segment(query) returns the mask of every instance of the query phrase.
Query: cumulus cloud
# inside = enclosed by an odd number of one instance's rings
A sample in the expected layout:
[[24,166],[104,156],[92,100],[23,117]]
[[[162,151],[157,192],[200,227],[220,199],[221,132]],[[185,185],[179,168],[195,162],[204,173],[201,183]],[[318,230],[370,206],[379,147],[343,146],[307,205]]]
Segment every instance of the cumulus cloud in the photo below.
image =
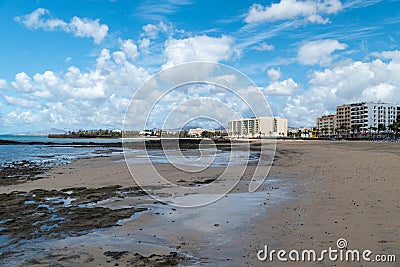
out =
[[149,51],[150,43],[151,43],[149,39],[148,38],[144,38],[140,40],[139,41],[139,48],[141,52],[147,54]]
[[291,78],[281,81],[277,81],[270,84],[264,89],[264,93],[267,95],[286,96],[291,95],[293,91],[294,90],[298,88],[298,84]]
[[3,97],[7,104],[17,106],[31,109],[35,109],[40,107],[39,103],[29,100],[23,98],[19,98],[17,97],[4,95]]
[[[69,65],[67,69],[61,70],[48,70],[43,72],[30,74],[24,72],[16,73],[15,78],[3,83],[8,87],[1,91],[0,102],[6,106],[2,115],[1,122],[9,129],[30,123],[34,129],[36,124],[44,128],[58,127],[63,128],[71,127],[75,128],[121,127],[126,109],[133,95],[142,84],[149,79],[151,74],[168,67],[191,61],[207,61],[218,62],[229,60],[234,53],[234,38],[225,35],[212,37],[207,35],[194,35],[175,30],[167,24],[147,24],[137,39],[118,39],[116,49],[102,49],[98,54],[95,62],[91,67],[83,69],[76,65]],[[31,29],[43,29],[49,31],[79,32],[79,36],[83,37],[90,32],[93,27],[80,27],[89,21],[82,19],[72,19],[74,28],[70,26],[71,22],[64,22],[51,18],[49,11],[40,9],[28,15],[15,18],[19,23]],[[147,99],[153,100],[152,96],[156,94],[159,84],[150,84],[145,93]],[[189,96],[172,96],[166,103],[172,105]],[[192,71],[202,79],[211,69],[196,69]],[[216,80],[221,83],[227,83],[232,82],[232,77],[220,75]],[[166,78],[187,77],[192,74],[179,71]],[[146,103],[133,103],[133,109],[141,110],[142,105],[150,106]],[[191,96],[208,91],[192,91]],[[97,43],[102,37],[91,36]],[[140,111],[136,113],[135,122],[140,116]],[[139,62],[135,61],[139,56],[144,58]],[[65,58],[65,62],[72,62],[70,58]],[[152,54],[146,54],[151,47]],[[163,79],[168,82],[173,80]]]
[[130,39],[125,40],[119,39],[119,42],[121,50],[131,59],[133,59],[137,58],[139,54],[138,52],[137,45]]
[[8,84],[6,80],[4,79],[0,79],[0,89],[6,89],[7,88],[7,84]]
[[24,72],[21,72],[16,74],[15,79],[11,84],[14,88],[20,91],[27,92],[34,88],[31,82],[32,79]]
[[11,124],[14,122],[23,123],[24,125],[33,123],[39,118],[38,114],[36,114],[31,111],[13,111],[9,113],[8,113],[5,120],[5,125]]
[[64,72],[47,71],[30,76],[23,72],[17,74],[9,89],[4,89],[2,97],[6,105],[15,106],[14,110],[3,115],[2,122],[5,126],[20,125],[30,123],[50,128],[56,125],[62,127],[70,125],[77,128],[100,127],[110,126],[115,127],[121,127],[123,116],[131,97],[135,91],[150,76],[146,70],[133,64],[125,58],[129,57],[122,51],[111,52],[103,48],[97,59],[96,64],[93,68],[84,71],[75,66],[71,66]]
[[387,59],[391,59],[396,61],[400,61],[400,52],[399,50],[396,50],[392,51],[388,51],[378,52],[372,53],[372,55],[378,58]]
[[74,16],[76,17],[73,17],[68,25],[67,32],[72,32],[75,36],[80,37],[84,37],[93,38],[95,44],[100,44],[107,35],[108,33],[108,26],[104,24],[100,24],[99,19],[93,20],[85,18],[81,18]]
[[154,39],[158,38],[159,34],[162,33],[166,33],[173,30],[173,27],[170,25],[168,25],[163,22],[159,22],[158,24],[147,24],[142,27],[143,32],[142,36],[146,37],[144,38]]
[[379,84],[374,86],[368,87],[363,91],[363,97],[366,99],[376,99],[380,100],[385,99],[387,100],[392,99],[396,96],[396,94],[400,93],[398,87],[397,89],[394,85],[385,83],[384,83]]
[[[290,97],[283,110],[283,115],[293,122],[297,122],[298,126],[312,126],[315,122],[315,118],[324,114],[335,112],[337,105],[362,101],[382,101],[390,103],[400,103],[400,76],[396,74],[400,72],[400,62],[395,59],[390,59],[385,61],[381,59],[376,59],[367,62],[357,61],[347,61],[332,68],[327,68],[321,71],[314,71],[310,77],[308,90],[300,94],[296,95]],[[382,54],[389,55],[397,55],[392,51],[380,53]]]
[[206,35],[202,35],[183,39],[170,39],[165,42],[165,48],[164,52],[168,60],[167,64],[165,64],[163,68],[186,62],[195,61],[205,61],[218,62],[229,59],[232,56],[233,52],[232,46],[234,42],[232,38],[228,36],[214,37],[210,37]]
[[324,18],[323,15],[335,14],[342,9],[342,3],[338,0],[308,0],[304,1],[296,0],[282,0],[278,3],[273,3],[269,6],[263,6],[259,4],[255,4],[251,6],[245,20],[246,23],[275,22],[276,21],[298,19],[300,18],[312,23],[324,24],[330,21],[328,18]]
[[328,66],[332,61],[332,54],[337,50],[343,50],[347,48],[347,44],[339,43],[337,40],[327,39],[323,40],[311,41],[304,44],[299,49],[297,58],[300,63],[304,65],[314,65],[318,64],[322,66]]
[[267,72],[267,74],[270,79],[270,81],[275,81],[279,80],[279,79],[282,75],[281,71],[279,70],[281,69],[269,69]]
[[282,75],[281,71],[278,69],[270,69],[266,72],[270,80],[269,85],[263,89],[264,94],[267,95],[285,96],[290,95],[292,94],[293,90],[297,89],[300,86],[291,78],[289,78],[285,80],[281,81],[279,81]]
[[94,20],[86,18],[80,18],[75,16],[69,21],[71,22],[66,22],[60,19],[50,17],[50,11],[43,8],[39,8],[29,14],[15,17],[15,21],[23,25],[29,29],[42,29],[48,31],[58,31],[56,30],[64,31],[68,33],[72,33],[75,37],[93,38],[95,44],[100,44],[104,39],[107,35],[109,30],[108,26],[104,24],[100,24],[99,19]]

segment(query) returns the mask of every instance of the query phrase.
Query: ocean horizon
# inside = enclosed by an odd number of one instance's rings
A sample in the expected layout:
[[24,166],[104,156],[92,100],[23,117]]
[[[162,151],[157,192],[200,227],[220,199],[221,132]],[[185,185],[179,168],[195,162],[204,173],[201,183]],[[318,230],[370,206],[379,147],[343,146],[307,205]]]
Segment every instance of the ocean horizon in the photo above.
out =
[[[69,163],[78,158],[85,158],[99,156],[114,153],[122,153],[122,148],[114,147],[102,147],[101,144],[120,143],[121,139],[84,138],[50,138],[46,136],[22,135],[0,135],[0,140],[19,142],[18,144],[8,144],[0,145],[0,167],[5,164],[16,163],[24,161],[28,161],[43,164],[47,166],[57,165]],[[93,146],[88,146],[84,144],[94,143],[99,145]]]

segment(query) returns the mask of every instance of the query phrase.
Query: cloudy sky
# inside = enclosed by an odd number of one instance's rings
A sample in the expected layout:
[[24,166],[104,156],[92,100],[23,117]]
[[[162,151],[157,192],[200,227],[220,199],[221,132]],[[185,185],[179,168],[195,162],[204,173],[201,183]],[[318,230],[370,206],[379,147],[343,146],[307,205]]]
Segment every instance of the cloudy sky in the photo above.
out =
[[169,67],[192,61],[208,61],[222,63],[235,68],[254,81],[268,100],[274,115],[289,118],[289,126],[313,126],[317,116],[334,112],[337,105],[358,101],[382,101],[400,104],[400,2],[396,0],[266,0],[259,1],[161,0],[134,1],[122,0],[105,1],[97,0],[86,1],[50,0],[23,1],[19,0],[0,1],[0,102],[0,133],[10,133],[45,130],[51,128],[69,129],[90,128],[121,128],[123,117],[132,96],[137,88],[155,74]]

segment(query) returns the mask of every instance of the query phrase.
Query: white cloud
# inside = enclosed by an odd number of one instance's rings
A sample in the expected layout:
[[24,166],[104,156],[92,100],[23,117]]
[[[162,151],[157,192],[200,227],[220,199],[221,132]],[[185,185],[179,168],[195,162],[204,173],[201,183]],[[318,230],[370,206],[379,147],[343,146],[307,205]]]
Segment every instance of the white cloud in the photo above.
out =
[[323,18],[322,15],[335,14],[342,9],[342,3],[338,0],[308,0],[304,1],[296,0],[282,0],[278,3],[273,3],[269,6],[265,7],[259,4],[255,4],[251,6],[245,20],[246,23],[272,22],[276,21],[297,19],[300,18],[313,23],[325,24],[330,20],[327,18]]
[[299,87],[299,85],[291,78],[281,81],[276,81],[270,84],[263,90],[266,95],[286,96],[291,95],[293,91]]
[[35,101],[28,100],[23,98],[20,98],[12,96],[4,95],[3,97],[7,104],[12,105],[13,105],[30,109],[36,109],[40,107],[39,103],[38,103]]
[[58,29],[67,27],[67,23],[62,20],[58,19],[53,19],[49,18],[44,20],[43,16],[51,14],[50,13],[50,11],[46,9],[42,8],[39,8],[29,14],[16,17],[15,16],[15,21],[19,22],[20,23],[26,27],[30,29],[39,29],[41,28],[45,30],[53,31]]
[[399,50],[395,50],[393,51],[385,51],[378,53],[372,53],[373,56],[384,59],[391,59],[397,62],[400,61],[400,52]]
[[71,31],[75,36],[80,37],[84,37],[93,38],[95,44],[100,44],[107,35],[108,33],[108,26],[104,24],[100,24],[99,19],[93,20],[85,18],[81,18],[74,16],[71,20],[66,31]]
[[[33,129],[37,124],[44,128],[58,127],[63,128],[73,127],[78,128],[117,127],[121,127],[125,112],[131,98],[137,89],[150,77],[150,73],[154,73],[166,67],[192,61],[207,61],[218,62],[229,60],[235,53],[233,38],[225,35],[213,37],[205,35],[195,36],[176,31],[172,32],[162,24],[157,24],[158,30],[157,37],[152,27],[146,27],[146,32],[137,39],[118,39],[117,49],[102,49],[99,53],[93,66],[85,69],[73,65],[62,71],[51,70],[29,75],[23,72],[17,74],[14,79],[8,82],[9,88],[4,89],[4,93],[8,98],[0,97],[0,103],[7,105],[7,111],[2,114],[1,122],[11,128],[30,123]],[[192,73],[187,73],[181,69],[175,73],[171,72],[173,77],[161,77],[160,82],[166,84],[177,77],[189,78],[192,74],[203,79],[216,66],[210,63],[208,67],[192,69]],[[31,20],[26,26],[34,29],[59,30],[68,31],[64,28],[58,27],[49,28],[47,24],[51,18],[45,17],[39,12],[36,18]],[[152,101],[160,89],[158,83],[149,85],[149,89],[144,92],[147,100]],[[235,76],[218,74],[214,76],[216,82],[225,85],[234,82]],[[91,28],[80,28],[80,23],[86,21],[74,19],[75,31],[80,31],[81,36],[87,34]],[[204,90],[190,92],[191,96],[199,96],[203,92],[214,94],[205,87]],[[184,98],[180,95],[166,103],[171,105]],[[142,64],[147,67],[142,67],[132,60],[137,59],[139,55],[143,58]],[[135,103],[132,108],[141,110],[140,104]],[[149,48],[153,49],[151,55],[145,55]],[[158,38],[160,40],[152,40],[149,36]],[[224,98],[216,94],[222,92],[216,92],[215,97]],[[18,21],[23,24],[21,16]],[[71,59],[65,58],[67,63]],[[146,109],[149,106],[146,101]],[[205,110],[210,111],[208,106]],[[135,121],[140,118],[135,117]]]
[[69,23],[59,19],[50,18],[50,11],[43,8],[39,8],[29,14],[15,17],[15,20],[29,29],[43,29],[47,31],[54,31],[59,30],[67,32],[71,32],[74,36],[78,37],[93,38],[95,44],[100,44],[108,34],[108,26],[104,24],[100,24],[99,19],[94,20],[86,18],[80,18],[75,16],[71,19]]
[[275,49],[274,45],[269,44],[265,43],[261,43],[261,44],[253,46],[251,48],[258,51],[273,51]]
[[275,81],[279,80],[282,75],[281,71],[279,70],[281,69],[269,69],[267,72],[267,74],[271,81]]
[[224,60],[228,60],[232,56],[233,52],[232,46],[234,42],[232,38],[228,36],[214,37],[210,37],[206,35],[202,35],[183,39],[170,39],[165,42],[165,48],[164,52],[168,60],[167,64],[163,67],[169,67],[178,64],[186,62],[195,61],[202,61],[219,62]]
[[146,54],[149,53],[149,48],[151,43],[149,39],[148,38],[144,38],[140,40],[139,41],[139,48],[141,52]]
[[337,50],[343,50],[347,48],[347,44],[340,43],[336,40],[329,39],[323,40],[311,41],[304,44],[300,48],[298,52],[298,56],[297,58],[300,63],[304,65],[313,65],[318,64],[322,66],[328,66],[332,61],[332,54]]
[[64,72],[46,71],[42,73],[36,73],[32,77],[23,72],[17,74],[11,84],[12,88],[4,90],[3,98],[5,104],[15,106],[14,110],[2,115],[2,123],[9,127],[30,123],[34,126],[35,124],[45,128],[71,126],[77,128],[91,128],[111,126],[116,127],[121,127],[123,116],[132,95],[141,84],[148,79],[149,75],[145,69],[138,67],[126,60],[126,55],[122,50],[111,53],[108,49],[103,49],[97,59],[96,65],[91,69],[84,71],[75,66],[71,66]]
[[70,57],[66,57],[65,60],[66,63],[68,63],[72,61],[72,58]]
[[7,81],[4,79],[0,79],[0,91],[2,89],[6,89],[8,85]]
[[149,24],[145,25],[142,27],[143,33],[142,35],[147,38],[152,39],[156,39],[159,35],[161,33],[166,33],[173,30],[171,29],[173,29],[171,25],[168,25],[163,22],[159,22],[158,24]]
[[21,72],[16,74],[15,79],[11,84],[14,88],[20,91],[27,92],[34,88],[31,82],[31,78],[24,72]]
[[138,52],[137,45],[130,39],[125,40],[119,39],[119,42],[121,50],[131,59],[133,59],[137,58],[139,54]]
[[276,95],[278,96],[291,95],[293,91],[299,87],[299,85],[291,78],[281,81],[279,81],[282,75],[280,69],[269,69],[267,72],[270,81],[268,86],[262,89],[265,95]]
[[35,114],[31,111],[13,111],[8,114],[7,115],[5,122],[6,125],[11,124],[12,126],[13,122],[17,122],[21,124],[29,124],[33,123],[38,120],[34,117],[38,118],[37,114]]
[[397,95],[400,93],[398,88],[391,84],[383,83],[377,85],[366,88],[363,92],[363,97],[366,99],[375,99],[379,100],[386,99],[386,100],[391,99],[395,99],[396,97],[396,93]]

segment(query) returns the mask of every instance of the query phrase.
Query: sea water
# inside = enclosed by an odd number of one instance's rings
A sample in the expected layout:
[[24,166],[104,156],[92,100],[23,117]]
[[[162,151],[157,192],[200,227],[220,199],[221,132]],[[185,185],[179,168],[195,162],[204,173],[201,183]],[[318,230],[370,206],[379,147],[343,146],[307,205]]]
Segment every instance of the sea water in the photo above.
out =
[[[114,147],[102,147],[101,144],[110,143],[117,143],[122,141],[119,139],[84,139],[62,138],[58,139],[49,138],[46,136],[22,136],[0,135],[0,140],[4,140],[22,142],[21,144],[16,144],[0,145],[0,166],[6,163],[26,161],[55,165],[68,163],[77,158],[98,156],[104,154],[108,154],[112,152],[122,152],[122,148]],[[96,143],[96,146],[87,146],[82,143]]]

